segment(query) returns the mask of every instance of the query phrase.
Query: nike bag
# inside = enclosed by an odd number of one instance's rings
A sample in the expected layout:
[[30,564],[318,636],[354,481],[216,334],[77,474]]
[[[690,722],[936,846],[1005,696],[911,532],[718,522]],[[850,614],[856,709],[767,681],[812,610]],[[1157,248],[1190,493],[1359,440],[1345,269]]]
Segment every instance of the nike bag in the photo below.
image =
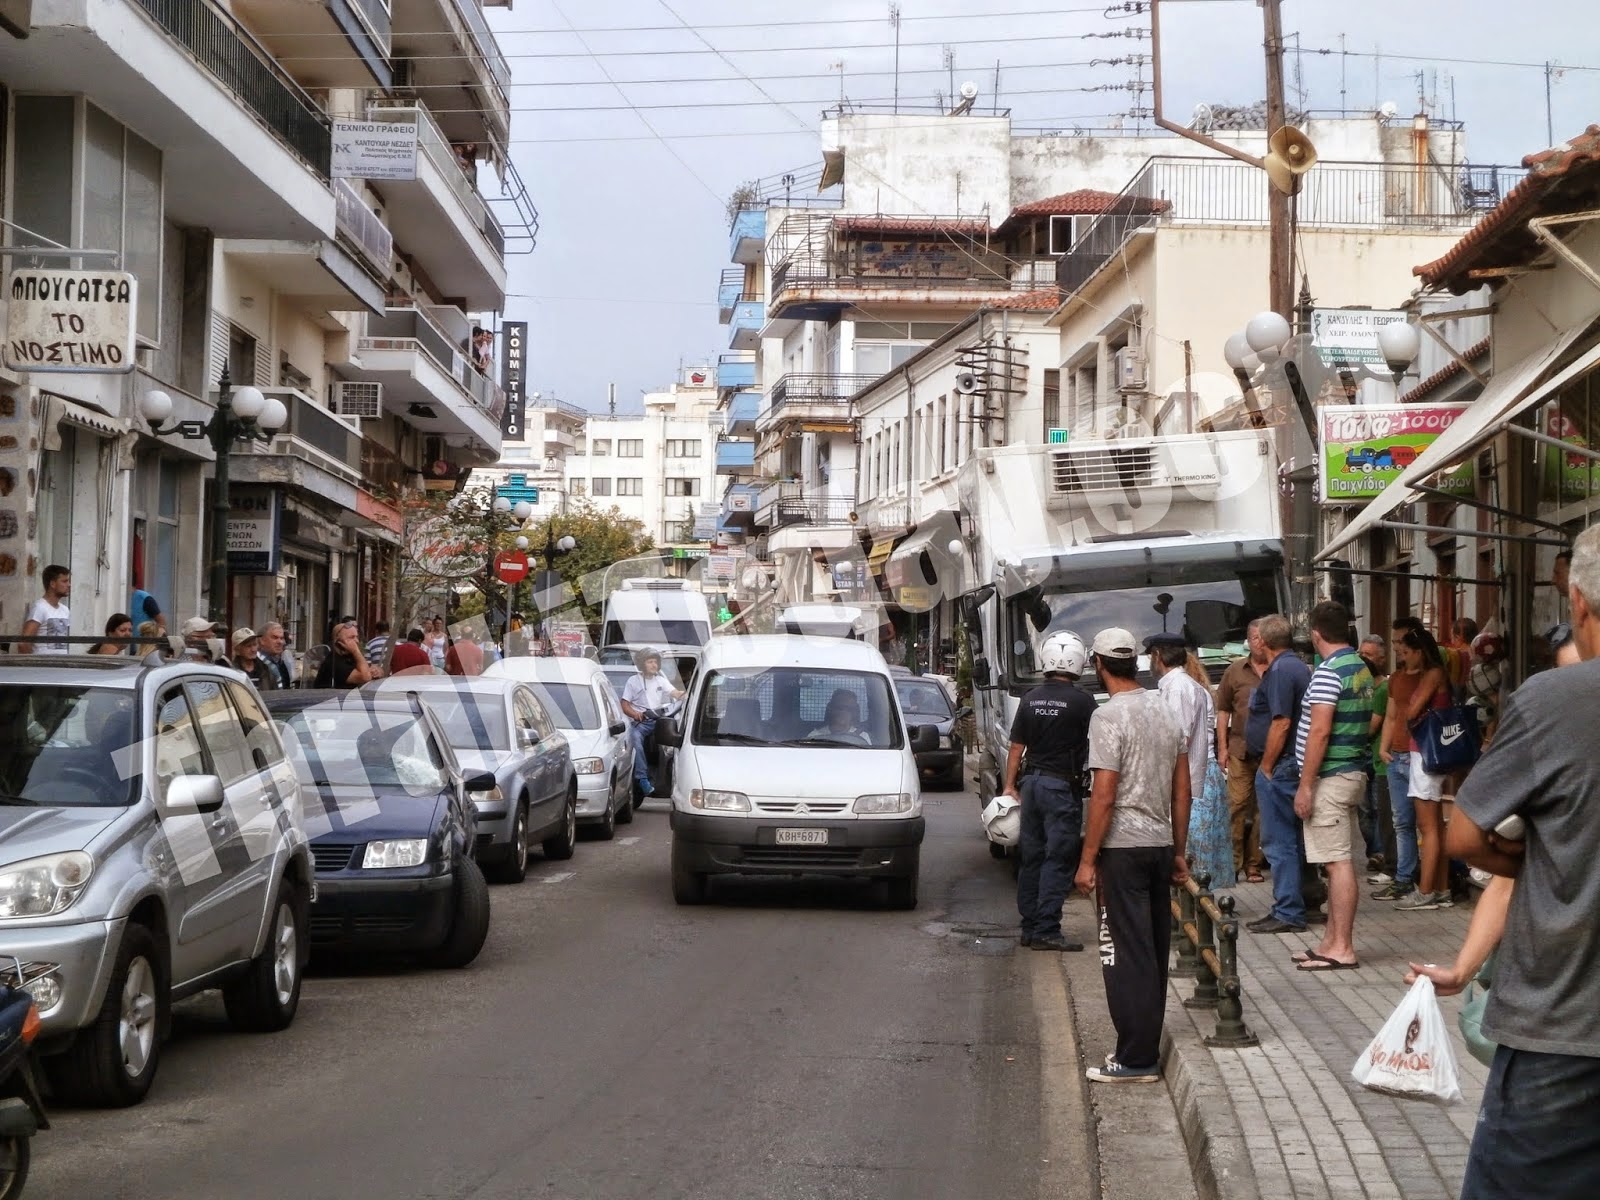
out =
[[1425,771],[1435,776],[1469,768],[1478,760],[1480,749],[1480,726],[1474,710],[1464,704],[1426,710],[1411,726],[1411,732],[1416,741]]
[[1453,1103],[1462,1100],[1452,1043],[1430,978],[1420,976],[1352,1068],[1353,1079],[1368,1089],[1392,1095]]

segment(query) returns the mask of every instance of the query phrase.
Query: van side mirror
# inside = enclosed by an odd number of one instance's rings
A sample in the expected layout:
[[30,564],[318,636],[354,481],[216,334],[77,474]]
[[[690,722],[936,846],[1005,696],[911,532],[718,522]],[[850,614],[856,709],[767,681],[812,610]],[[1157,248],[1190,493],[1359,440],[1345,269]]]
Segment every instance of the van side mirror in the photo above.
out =
[[936,751],[939,747],[939,734],[938,727],[934,725],[919,725],[913,727],[911,733],[911,746],[913,753],[925,753]]
[[981,655],[975,657],[972,662],[971,675],[972,681],[975,686],[986,688],[992,685],[992,673],[990,664],[987,658]]
[[167,785],[162,807],[164,814],[206,814],[218,812],[224,804],[224,791],[220,778],[215,775],[185,775],[172,778]]
[[655,740],[659,746],[676,748],[681,746],[683,737],[682,730],[677,719],[672,717],[662,717],[657,719],[654,731]]

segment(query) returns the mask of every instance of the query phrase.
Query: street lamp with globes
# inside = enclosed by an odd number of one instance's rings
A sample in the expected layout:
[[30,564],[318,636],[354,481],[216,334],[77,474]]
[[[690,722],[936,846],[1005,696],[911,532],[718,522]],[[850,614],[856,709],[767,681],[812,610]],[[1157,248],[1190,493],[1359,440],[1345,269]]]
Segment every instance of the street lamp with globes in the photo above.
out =
[[154,435],[176,434],[190,440],[209,440],[215,455],[212,525],[209,570],[209,619],[220,624],[227,624],[228,565],[227,560],[228,526],[231,507],[230,484],[230,454],[236,440],[268,441],[288,423],[288,411],[283,402],[250,385],[233,389],[228,369],[224,364],[219,382],[219,397],[215,411],[209,421],[189,420],[166,425],[174,407],[171,395],[159,390],[148,391],[140,398],[140,411]]

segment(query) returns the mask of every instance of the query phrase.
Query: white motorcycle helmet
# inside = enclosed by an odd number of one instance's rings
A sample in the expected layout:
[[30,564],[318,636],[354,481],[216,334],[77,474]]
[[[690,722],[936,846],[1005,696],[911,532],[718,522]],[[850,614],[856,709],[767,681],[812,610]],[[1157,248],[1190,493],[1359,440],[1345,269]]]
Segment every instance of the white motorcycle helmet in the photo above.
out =
[[1039,658],[1040,670],[1046,673],[1060,673],[1075,676],[1082,676],[1088,660],[1088,651],[1083,641],[1072,631],[1059,631],[1049,635],[1041,646]]
[[1008,847],[1018,846],[1020,839],[1021,822],[1019,802],[1012,797],[1002,794],[995,797],[983,810],[981,820],[989,840],[996,844]]

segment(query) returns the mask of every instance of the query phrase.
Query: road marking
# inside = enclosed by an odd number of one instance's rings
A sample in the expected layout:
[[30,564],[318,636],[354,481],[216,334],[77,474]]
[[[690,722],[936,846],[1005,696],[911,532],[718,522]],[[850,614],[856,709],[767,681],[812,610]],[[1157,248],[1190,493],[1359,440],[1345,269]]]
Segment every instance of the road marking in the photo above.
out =
[[630,836],[617,839],[617,844],[621,846],[630,846],[636,844],[642,840],[637,836]]
[[565,872],[560,872],[540,877],[540,882],[546,884],[554,884],[563,882],[575,876],[575,872],[567,871]]

